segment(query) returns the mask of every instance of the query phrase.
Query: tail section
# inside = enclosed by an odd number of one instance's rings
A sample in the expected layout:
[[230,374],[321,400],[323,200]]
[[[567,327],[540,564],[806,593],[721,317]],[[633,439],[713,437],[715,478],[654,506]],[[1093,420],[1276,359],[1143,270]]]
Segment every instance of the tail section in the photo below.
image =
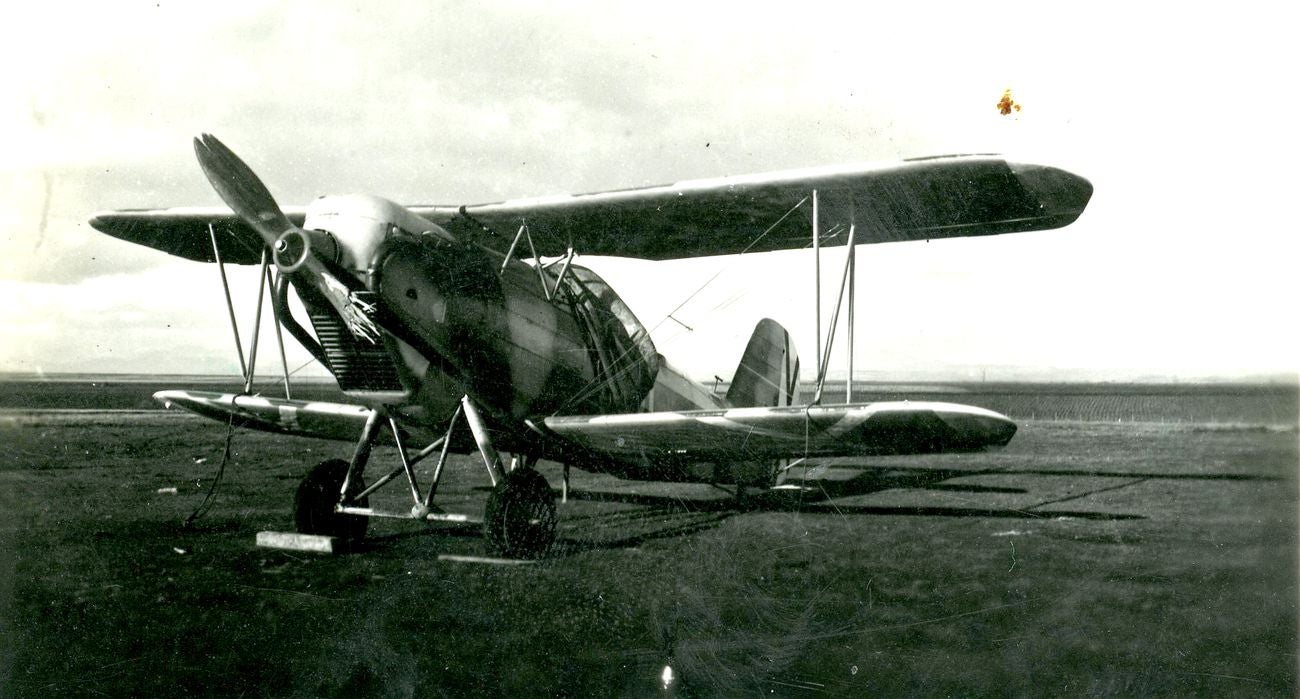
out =
[[765,318],[759,321],[746,347],[726,395],[726,403],[732,407],[767,407],[791,405],[795,402],[799,379],[799,359],[791,337],[787,330],[774,320]]

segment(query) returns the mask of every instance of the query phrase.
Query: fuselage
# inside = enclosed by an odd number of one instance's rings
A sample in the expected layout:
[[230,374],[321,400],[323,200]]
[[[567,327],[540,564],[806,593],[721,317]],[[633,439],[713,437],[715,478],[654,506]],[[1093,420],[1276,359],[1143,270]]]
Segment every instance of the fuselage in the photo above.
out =
[[675,369],[657,353],[646,329],[604,278],[568,260],[525,260],[457,239],[437,224],[385,199],[368,196],[321,197],[309,207],[303,228],[325,238],[336,263],[356,278],[391,316],[388,326],[405,328],[404,335],[360,332],[324,298],[335,292],[316,283],[294,283],[313,323],[321,351],[344,391],[362,404],[383,408],[411,425],[436,431],[450,419],[465,394],[481,406],[502,449],[547,455],[573,446],[551,438],[537,424],[548,415],[620,414],[647,410],[686,410],[725,407],[725,401]]

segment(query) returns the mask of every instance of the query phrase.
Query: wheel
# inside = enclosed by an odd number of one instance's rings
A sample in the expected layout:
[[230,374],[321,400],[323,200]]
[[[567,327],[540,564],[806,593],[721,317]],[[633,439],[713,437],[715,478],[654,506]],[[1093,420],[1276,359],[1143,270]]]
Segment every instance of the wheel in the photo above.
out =
[[557,520],[555,498],[545,478],[535,470],[525,468],[508,473],[488,497],[485,513],[485,535],[491,548],[500,555],[516,558],[537,558],[544,554],[554,540]]
[[[338,501],[341,488],[349,467],[348,461],[333,459],[320,463],[309,472],[300,483],[295,496],[294,507],[296,530],[301,533],[336,537],[350,541],[359,540],[365,536],[369,518],[353,515],[340,514],[333,511]],[[353,493],[365,488],[364,482],[359,478],[350,486]],[[361,506],[367,506],[369,498],[362,498],[357,504]]]

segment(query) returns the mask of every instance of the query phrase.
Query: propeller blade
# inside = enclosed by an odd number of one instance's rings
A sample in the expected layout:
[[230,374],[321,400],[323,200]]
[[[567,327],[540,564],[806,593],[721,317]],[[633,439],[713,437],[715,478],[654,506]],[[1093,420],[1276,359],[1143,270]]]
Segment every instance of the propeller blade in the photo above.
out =
[[[244,222],[256,231],[275,254],[277,267],[284,273],[294,275],[301,271],[314,277],[312,282],[344,319],[358,336],[377,341],[378,329],[370,317],[373,308],[353,299],[353,292],[363,288],[344,271],[337,273],[313,254],[307,233],[292,223],[284,214],[267,188],[250,167],[214,136],[209,133],[194,139],[196,157],[208,180],[219,195]],[[285,265],[287,257],[294,258]]]
[[231,209],[263,238],[268,246],[274,246],[276,240],[282,233],[296,228],[283,213],[267,188],[251,169],[227,147],[211,134],[204,134],[194,140],[195,153],[200,165],[213,188]]

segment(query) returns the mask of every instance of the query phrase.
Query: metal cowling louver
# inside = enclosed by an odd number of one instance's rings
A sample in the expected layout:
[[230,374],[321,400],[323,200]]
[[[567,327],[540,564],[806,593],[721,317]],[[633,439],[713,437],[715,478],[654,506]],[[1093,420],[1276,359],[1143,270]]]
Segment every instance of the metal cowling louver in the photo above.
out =
[[391,357],[383,344],[359,341],[331,309],[309,313],[318,340],[329,362],[329,367],[343,391],[399,391],[403,389]]

